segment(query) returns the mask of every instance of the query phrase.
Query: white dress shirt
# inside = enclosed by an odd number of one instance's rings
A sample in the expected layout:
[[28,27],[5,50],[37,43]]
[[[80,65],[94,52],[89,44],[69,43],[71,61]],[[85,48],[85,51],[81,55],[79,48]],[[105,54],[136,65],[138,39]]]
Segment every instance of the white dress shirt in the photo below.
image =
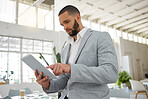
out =
[[78,51],[79,46],[82,38],[87,30],[87,28],[86,27],[82,29],[77,35],[77,39],[78,40],[74,41],[74,38],[70,36],[68,36],[68,41],[71,45],[70,52],[69,50],[69,55],[68,64],[73,64],[74,62],[74,60]]

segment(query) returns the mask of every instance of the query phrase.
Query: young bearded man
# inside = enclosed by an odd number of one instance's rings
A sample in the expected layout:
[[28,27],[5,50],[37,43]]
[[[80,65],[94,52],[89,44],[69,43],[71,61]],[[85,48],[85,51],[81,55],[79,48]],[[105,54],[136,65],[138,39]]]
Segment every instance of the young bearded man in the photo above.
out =
[[118,71],[117,58],[113,44],[111,39],[108,33],[106,32],[101,32],[92,30],[83,26],[81,22],[81,18],[79,10],[75,7],[71,5],[68,5],[63,8],[59,13],[59,21],[61,25],[62,25],[69,36],[68,37],[68,42],[66,46],[63,49],[61,53],[62,61],[62,63],[59,63],[51,65],[47,67],[52,69],[54,74],[58,76],[59,76],[59,78],[55,80],[48,80],[48,77],[46,77],[42,78],[43,73],[38,74],[36,70],[35,73],[38,84],[42,85],[43,89],[46,93],[51,93],[63,91],[64,95],[68,94],[68,98],[71,99],[109,99],[109,90],[107,84],[116,82],[116,81],[118,77]]

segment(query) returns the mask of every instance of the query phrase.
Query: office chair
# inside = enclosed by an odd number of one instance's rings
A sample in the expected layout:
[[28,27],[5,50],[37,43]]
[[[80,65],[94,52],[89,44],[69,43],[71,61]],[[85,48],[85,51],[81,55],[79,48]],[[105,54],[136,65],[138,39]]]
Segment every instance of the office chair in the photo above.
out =
[[139,81],[134,80],[130,80],[131,86],[133,91],[136,91],[136,94],[135,99],[137,99],[137,95],[140,93],[144,93],[146,95],[147,99],[148,99],[147,89],[145,88],[143,84]]

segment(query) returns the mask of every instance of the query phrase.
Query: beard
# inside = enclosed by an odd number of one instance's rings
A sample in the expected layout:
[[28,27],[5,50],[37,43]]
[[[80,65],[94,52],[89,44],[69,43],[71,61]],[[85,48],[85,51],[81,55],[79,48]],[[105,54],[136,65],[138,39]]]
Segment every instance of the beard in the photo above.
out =
[[79,27],[79,25],[75,19],[75,21],[73,27],[72,33],[68,35],[73,36],[77,35]]

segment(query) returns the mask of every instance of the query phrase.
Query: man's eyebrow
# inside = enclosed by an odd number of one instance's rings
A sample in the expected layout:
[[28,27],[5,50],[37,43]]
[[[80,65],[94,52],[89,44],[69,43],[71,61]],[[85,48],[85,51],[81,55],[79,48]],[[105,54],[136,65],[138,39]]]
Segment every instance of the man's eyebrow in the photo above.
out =
[[69,21],[69,19],[65,19],[67,20],[63,21],[64,24],[66,22]]

